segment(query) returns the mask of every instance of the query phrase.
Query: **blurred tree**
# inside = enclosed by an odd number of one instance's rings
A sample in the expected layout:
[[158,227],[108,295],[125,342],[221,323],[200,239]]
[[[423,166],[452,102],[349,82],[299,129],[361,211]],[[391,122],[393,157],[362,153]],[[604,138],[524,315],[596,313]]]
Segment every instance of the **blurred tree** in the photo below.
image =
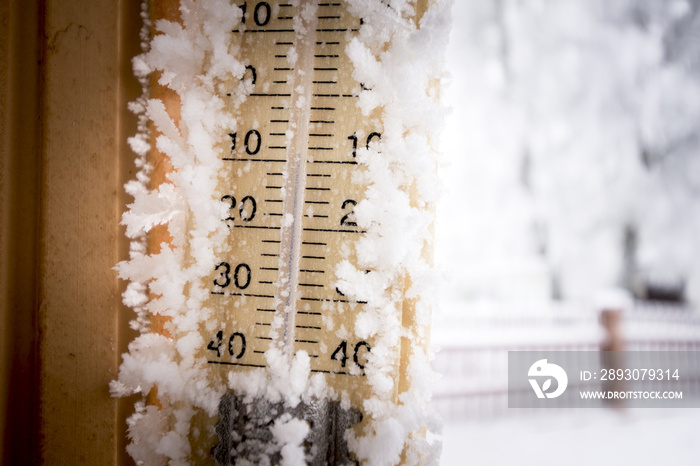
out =
[[[609,287],[624,287],[643,293],[648,283],[664,287],[685,286],[689,299],[700,301],[700,173],[700,0],[586,0],[493,0],[485,7],[482,1],[458,5],[458,16],[471,18],[467,26],[473,28],[459,46],[466,73],[482,73],[483,79],[468,78],[459,96],[476,107],[465,118],[460,132],[473,142],[461,146],[470,160],[462,163],[462,206],[475,209],[464,214],[481,226],[466,226],[466,238],[484,246],[465,251],[476,262],[487,262],[498,256],[492,250],[501,248],[522,259],[542,254],[564,298],[582,298]],[[481,205],[471,205],[465,198],[477,196]],[[488,192],[495,194],[496,201],[483,203]],[[524,238],[514,249],[515,236]],[[488,180],[497,186],[481,187]],[[494,234],[494,227],[508,230]]]

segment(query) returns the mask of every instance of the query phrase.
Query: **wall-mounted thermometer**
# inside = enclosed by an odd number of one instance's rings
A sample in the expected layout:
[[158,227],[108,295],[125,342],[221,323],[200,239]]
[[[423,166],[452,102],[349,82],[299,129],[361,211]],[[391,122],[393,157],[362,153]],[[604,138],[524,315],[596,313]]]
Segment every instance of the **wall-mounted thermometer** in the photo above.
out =
[[133,280],[125,299],[139,311],[142,335],[131,345],[114,392],[151,392],[149,404],[140,404],[130,426],[132,455],[136,460],[231,464],[416,464],[430,461],[428,336],[433,280],[431,269],[432,211],[437,191],[435,141],[442,114],[438,99],[441,59],[447,34],[445,2],[360,0],[356,1],[183,1],[151,7],[155,33],[134,67],[145,76],[152,73],[144,99],[135,105],[151,123],[151,136],[137,135],[132,144],[143,154],[152,149],[142,174],[151,176],[150,190],[131,186],[136,199],[124,219],[129,233],[137,239],[150,230],[150,248],[144,254],[137,245],[131,261],[118,266],[122,277]]

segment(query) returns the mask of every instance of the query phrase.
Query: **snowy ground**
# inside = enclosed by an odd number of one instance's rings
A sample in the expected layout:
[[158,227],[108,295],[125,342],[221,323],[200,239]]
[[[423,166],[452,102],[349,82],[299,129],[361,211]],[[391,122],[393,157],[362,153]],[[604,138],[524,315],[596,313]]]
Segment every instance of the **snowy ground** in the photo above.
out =
[[[663,410],[659,409],[632,409],[621,412],[599,409],[584,409],[513,412],[508,409],[506,396],[475,396],[451,399],[449,393],[476,391],[507,387],[506,356],[482,350],[489,348],[535,341],[559,345],[598,340],[594,325],[568,325],[565,317],[575,315],[558,308],[559,321],[549,321],[543,312],[508,313],[497,309],[489,309],[490,319],[473,303],[462,302],[460,306],[453,302],[442,309],[442,314],[435,322],[433,341],[444,346],[433,365],[443,375],[436,389],[436,406],[445,417],[441,465],[580,465],[655,465],[659,464],[700,465],[700,443],[697,438],[700,425],[700,409]],[[681,336],[697,340],[697,325],[684,330],[695,330],[691,337],[678,326],[657,322],[655,335],[671,339]],[[450,346],[465,348],[466,352],[450,351]],[[644,334],[629,327],[629,335]],[[487,365],[477,363],[479,354]],[[667,310],[659,315],[672,313]]]
[[700,409],[670,410],[638,410],[619,413],[608,410],[581,410],[527,417],[476,421],[453,421],[445,424],[443,436],[443,452],[440,465],[516,465],[520,466],[531,465],[541,466],[554,465],[636,465],[700,465],[700,442],[697,437],[700,424]]

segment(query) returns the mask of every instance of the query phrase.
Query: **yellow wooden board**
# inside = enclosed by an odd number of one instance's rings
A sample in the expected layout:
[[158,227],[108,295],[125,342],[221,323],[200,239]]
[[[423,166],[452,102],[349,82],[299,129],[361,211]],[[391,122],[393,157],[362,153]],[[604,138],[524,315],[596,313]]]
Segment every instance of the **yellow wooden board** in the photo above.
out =
[[50,0],[43,2],[21,1],[2,2],[1,13],[2,66],[0,70],[2,151],[0,194],[0,267],[1,342],[0,367],[3,384],[0,393],[3,464],[129,464],[124,454],[125,419],[118,401],[109,397],[108,384],[116,375],[120,353],[125,350],[127,311],[120,305],[120,289],[112,268],[126,252],[119,221],[126,199],[122,188],[134,159],[125,146],[125,138],[136,130],[132,116],[126,112],[126,103],[140,93],[131,72],[130,57],[138,53],[139,1],[90,0],[65,2]]

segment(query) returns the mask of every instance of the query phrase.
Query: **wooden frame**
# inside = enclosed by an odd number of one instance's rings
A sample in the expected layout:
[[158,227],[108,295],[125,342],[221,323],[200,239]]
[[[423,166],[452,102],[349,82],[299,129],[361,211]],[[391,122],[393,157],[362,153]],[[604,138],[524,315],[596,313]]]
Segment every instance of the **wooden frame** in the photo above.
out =
[[126,137],[135,132],[135,121],[125,106],[142,92],[131,72],[130,58],[139,52],[138,31],[141,26],[139,0],[77,0],[69,2],[53,0],[11,0],[0,3],[0,128],[2,155],[0,162],[0,320],[0,423],[3,464],[129,464],[125,453],[125,416],[133,401],[110,398],[107,384],[116,377],[120,356],[131,337],[128,330],[129,311],[120,305],[121,286],[111,268],[129,252],[118,222],[127,199],[122,184],[133,176],[133,157],[126,145]]

